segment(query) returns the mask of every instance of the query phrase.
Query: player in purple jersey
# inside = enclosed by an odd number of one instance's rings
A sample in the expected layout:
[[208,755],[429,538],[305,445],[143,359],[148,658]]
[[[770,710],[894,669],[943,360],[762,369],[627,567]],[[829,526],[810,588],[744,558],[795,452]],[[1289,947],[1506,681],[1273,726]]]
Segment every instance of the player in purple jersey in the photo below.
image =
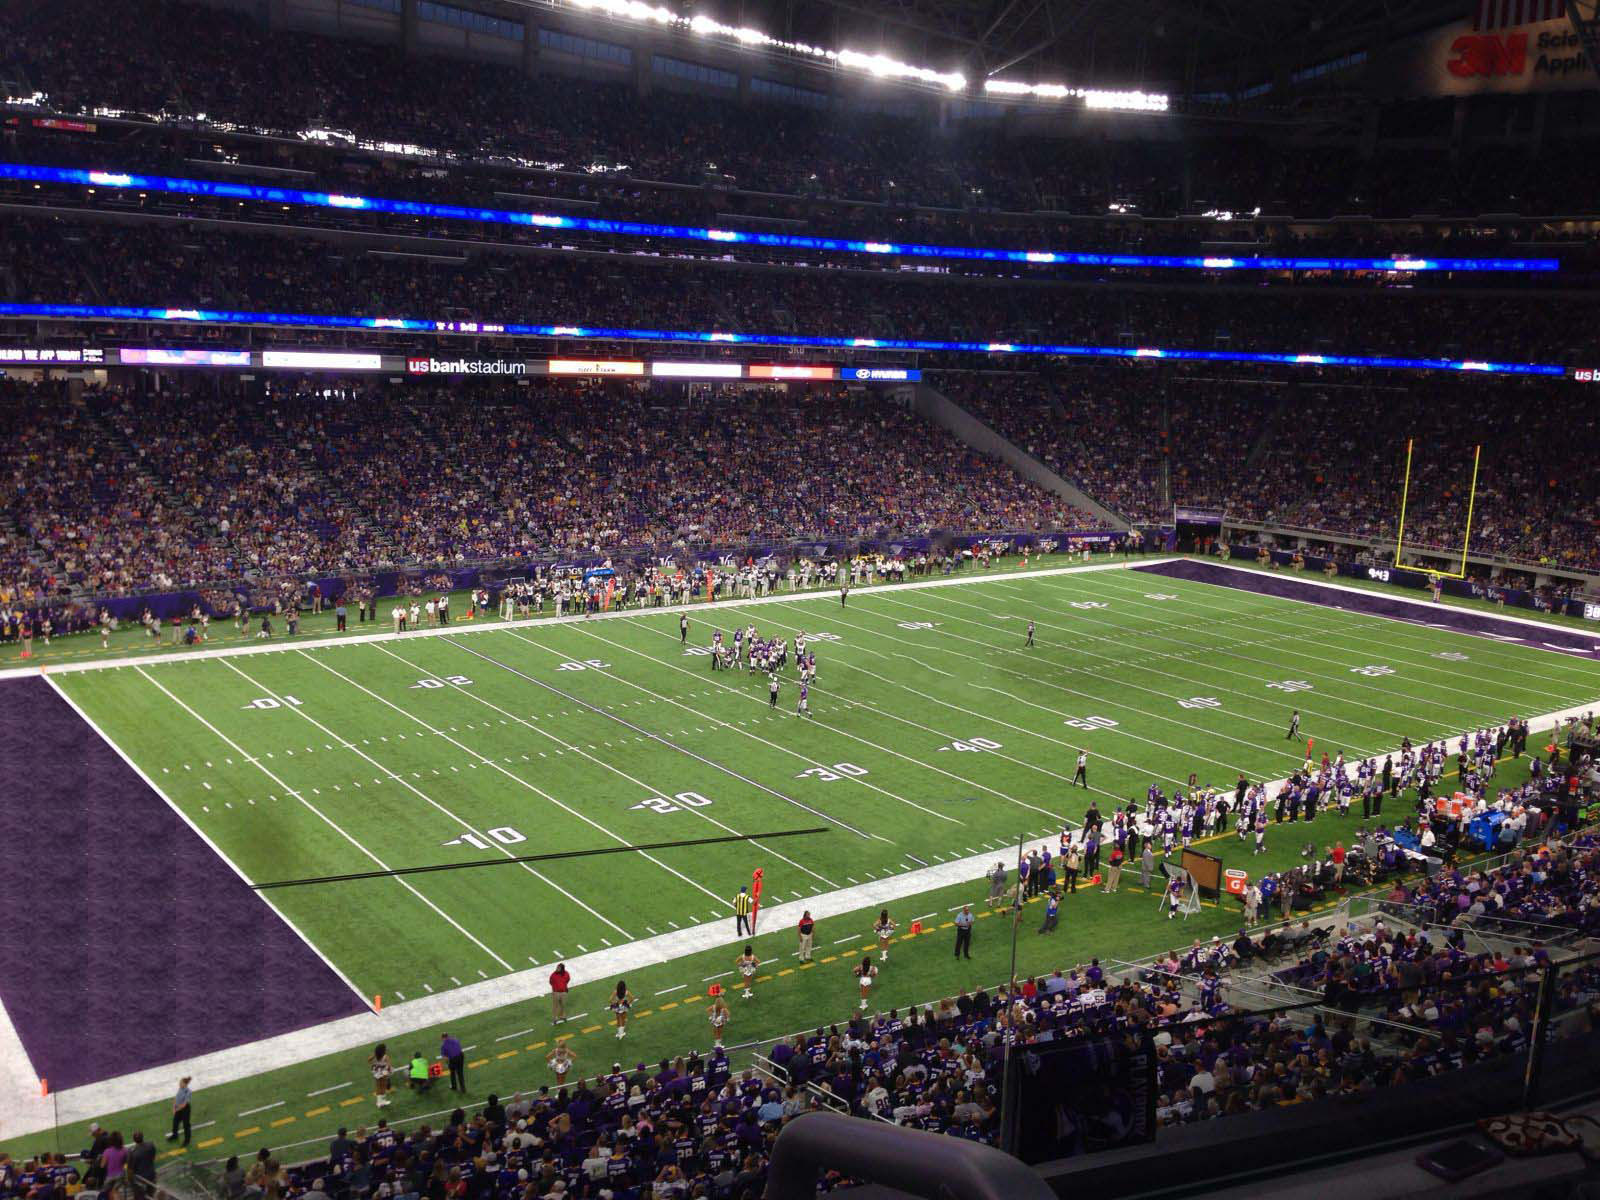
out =
[[797,715],[804,717],[809,715],[808,701],[809,691],[809,684],[803,681],[800,686],[797,705]]

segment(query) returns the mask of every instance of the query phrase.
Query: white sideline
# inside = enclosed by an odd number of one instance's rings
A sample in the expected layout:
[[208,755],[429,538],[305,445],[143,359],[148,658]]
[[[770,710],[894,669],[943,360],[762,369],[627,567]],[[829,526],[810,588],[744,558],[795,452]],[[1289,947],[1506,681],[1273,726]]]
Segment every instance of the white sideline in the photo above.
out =
[[[380,1020],[369,1012],[192,1059],[187,1069],[213,1086],[318,1055],[350,1048],[449,1019],[456,1019],[547,992],[546,971],[536,967],[510,976],[386,1007]],[[594,616],[540,617],[509,621],[492,616],[482,621],[397,634],[390,631],[233,646],[60,665],[46,664],[0,670],[0,681],[45,676],[52,689],[200,836],[224,864],[248,884],[250,880],[161,790],[152,779],[49,677],[66,673],[157,665],[168,662],[300,651],[346,645],[530,628],[674,612],[716,611],[732,603],[743,607],[833,598],[835,591],[819,588],[745,600],[736,597],[709,605],[702,601],[653,609],[620,609]],[[79,1120],[160,1098],[174,1087],[174,1067],[161,1067],[44,1096],[39,1076],[0,1002],[0,1140],[41,1131],[60,1121]],[[705,925],[630,943],[568,960],[579,979],[624,971],[737,939],[717,939]],[[1026,571],[976,572],[911,582],[852,587],[858,594],[888,587],[916,589],[982,583],[1001,579],[1125,569],[1140,563],[1173,561],[1169,558],[1119,559]],[[862,893],[831,912],[882,903],[896,892],[904,875],[813,898],[820,915],[823,900]],[[929,869],[933,874],[921,888],[939,888],[961,880],[954,861]],[[275,913],[365,1002],[371,1001],[269,901]],[[789,915],[789,907],[774,905],[766,911]],[[516,984],[502,995],[495,986]]]
[[[0,1095],[0,1140],[40,1132],[57,1122],[74,1123],[169,1097],[179,1073],[193,1074],[199,1088],[213,1087],[329,1054],[360,1051],[370,1045],[516,1003],[530,1002],[547,995],[549,963],[447,992],[385,1006],[380,1013],[368,1012],[183,1061],[154,1068],[42,1097],[27,1058],[0,1009],[0,1084],[21,1076],[30,1081],[20,1094]],[[1011,866],[1007,851],[997,849],[763,909],[762,924],[768,929],[793,926],[804,909],[820,921],[857,910],[905,903],[917,894],[982,878],[998,859]],[[581,982],[609,979],[690,954],[743,944],[746,939],[717,921],[566,959],[569,970]],[[1593,709],[1599,700],[1528,718],[1541,729]],[[890,586],[905,588],[994,580],[995,575]],[[1051,569],[1037,574],[1112,569],[1112,564]],[[535,1015],[538,1031],[550,1030],[542,1005]],[[478,627],[492,629],[541,622],[501,622]],[[779,596],[744,603],[786,602],[797,597]],[[455,632],[447,629],[418,631],[423,636]],[[221,653],[263,652],[266,648],[249,648]],[[543,624],[584,618],[547,618]],[[321,644],[340,644],[351,639],[331,639]],[[316,643],[302,643],[287,648],[300,649]],[[1281,779],[1267,782],[1269,787],[1281,786]],[[86,664],[72,669],[95,669]]]
[[[376,641],[405,642],[419,638],[462,635],[506,629],[540,628],[572,623],[683,612],[715,613],[729,606],[745,607],[836,598],[838,589],[822,588],[778,593],[748,600],[730,596],[711,603],[702,600],[654,608],[621,608],[589,616],[534,617],[508,621],[493,615],[442,627],[411,630],[397,635],[390,627],[381,632],[345,634],[296,641],[279,634],[264,644],[229,646],[65,664],[48,664],[0,669],[0,681],[46,673],[59,674],[164,664],[173,662],[334,647]],[[1133,558],[1060,567],[967,573],[912,582],[851,585],[852,595],[887,588],[910,590],[1085,572],[1116,570],[1179,561],[1179,556]]]
[[[1303,577],[1292,572],[1276,572],[1277,577],[1332,591],[1338,591],[1369,599],[1375,595],[1428,612],[1437,613],[1442,609],[1433,602],[1320,579]],[[1494,612],[1479,612],[1474,615],[1490,621],[1525,626],[1548,633],[1553,630],[1570,634],[1576,637],[1593,637],[1596,648],[1600,650],[1600,630],[1592,635],[1583,633],[1581,628]],[[1273,573],[1251,565],[1227,562],[1211,558],[1200,559],[1196,556],[1189,556],[1188,561],[1202,561],[1209,565],[1249,576],[1273,577]],[[1523,643],[1525,648],[1554,650],[1559,653],[1572,654],[1571,650],[1560,650],[1552,645]],[[1255,593],[1300,603],[1316,603],[1292,596],[1282,596],[1263,591]],[[1449,627],[1455,633],[1479,637],[1485,636],[1472,630]],[[1149,566],[1178,561],[1176,557],[1149,560]],[[1365,613],[1372,617],[1385,617],[1380,613]],[[1183,582],[1207,582],[1203,580],[1179,580]],[[1400,618],[1386,617],[1391,620],[1404,620]]]

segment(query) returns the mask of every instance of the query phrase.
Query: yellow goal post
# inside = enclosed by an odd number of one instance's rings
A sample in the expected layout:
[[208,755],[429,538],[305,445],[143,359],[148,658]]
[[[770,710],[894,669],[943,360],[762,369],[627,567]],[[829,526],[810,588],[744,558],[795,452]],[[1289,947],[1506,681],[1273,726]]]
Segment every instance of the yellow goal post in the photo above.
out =
[[[1446,571],[1430,568],[1415,568],[1441,578],[1461,579],[1465,577],[1471,535],[1482,446],[1478,444],[1474,449],[1470,487],[1458,569],[1454,571]],[[1404,542],[1405,526],[1414,451],[1414,439],[1408,439],[1407,443],[1400,509],[1395,548],[1394,567],[1403,568],[1402,557]],[[1421,552],[1438,555],[1442,552],[1435,548],[1422,548]]]

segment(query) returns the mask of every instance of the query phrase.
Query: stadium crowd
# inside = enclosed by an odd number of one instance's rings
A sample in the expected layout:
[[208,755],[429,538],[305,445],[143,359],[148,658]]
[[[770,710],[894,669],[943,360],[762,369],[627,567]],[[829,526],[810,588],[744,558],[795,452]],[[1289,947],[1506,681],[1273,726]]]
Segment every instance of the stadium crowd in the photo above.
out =
[[8,298],[80,303],[609,327],[969,341],[1346,354],[1366,354],[1556,362],[1569,352],[1568,321],[1584,319],[1565,301],[1538,300],[1518,294],[1431,293],[1425,305],[1409,292],[1370,284],[1336,288],[1273,289],[1225,284],[1152,290],[1024,281],[998,282],[926,275],[860,276],[837,272],[721,267],[662,259],[598,259],[447,251],[419,257],[377,244],[331,245],[319,240],[241,232],[238,226],[175,231],[163,224],[90,225],[66,218],[6,217],[0,238],[32,244]]
[[[402,1132],[380,1116],[372,1126],[339,1129],[321,1158],[293,1165],[264,1147],[250,1164],[229,1158],[217,1181],[222,1200],[407,1200],[551,1200],[656,1196],[753,1200],[762,1192],[773,1140],[788,1120],[820,1108],[993,1144],[1000,1133],[999,1089],[1008,1053],[1099,1039],[1149,1041],[1155,1055],[1153,1111],[1158,1128],[1361,1095],[1527,1052],[1541,971],[1552,964],[1552,950],[1526,936],[1550,929],[1593,930],[1600,908],[1600,841],[1585,833],[1564,844],[1534,844],[1491,871],[1443,872],[1413,887],[1396,882],[1397,901],[1374,918],[1312,930],[1308,920],[1174,949],[1147,964],[1109,970],[1097,960],[995,989],[975,988],[921,1008],[864,1015],[780,1040],[753,1066],[736,1072],[722,1048],[606,1073],[486,1101]],[[154,1157],[140,1132],[125,1146],[121,1133],[100,1128],[78,1164],[48,1152],[21,1163],[0,1158],[0,1200],[60,1200],[83,1183],[114,1195],[117,1179],[154,1178]],[[1557,975],[1557,1037],[1595,1028],[1597,968],[1578,963]],[[1089,1149],[1104,1130],[1132,1127],[1139,1119],[1130,1093],[1079,1125],[1077,1150]],[[1318,999],[1262,1009],[1262,968],[1277,982]],[[1487,898],[1529,923],[1494,931],[1479,910]],[[831,1192],[861,1181],[830,1170],[818,1190]]]
[[807,539],[838,541],[950,531],[1090,527],[1092,519],[881,397],[814,390],[787,396],[775,389],[684,404],[630,385],[454,388],[416,384],[401,392],[353,387],[331,397],[319,388],[254,402],[205,390],[175,394],[91,391],[77,404],[19,384],[5,389],[4,407],[31,434],[0,451],[8,514],[16,528],[3,543],[11,572],[1,585],[14,600],[36,599],[66,585],[93,596],[369,570],[381,564],[427,565],[631,550],[673,550]]
[[[1113,203],[1144,214],[1265,211],[1306,217],[1353,213],[1593,212],[1600,203],[1584,150],[1545,134],[1543,155],[1461,155],[1417,150],[1417,137],[1449,142],[1454,108],[1449,100],[1392,103],[1384,111],[1377,151],[1366,157],[1352,134],[1337,152],[1249,135],[1215,133],[1174,144],[1164,128],[1143,137],[1109,137],[1097,131],[1069,137],[991,136],[1000,112],[987,104],[957,105],[948,131],[936,129],[930,102],[875,99],[835,112],[823,92],[753,84],[748,103],[736,102],[737,79],[717,97],[674,91],[669,68],[649,72],[656,84],[643,96],[626,82],[604,83],[478,62],[400,56],[395,48],[288,32],[266,33],[242,14],[156,0],[105,7],[83,0],[41,6],[8,0],[8,69],[23,94],[40,93],[51,110],[89,116],[119,111],[181,124],[202,117],[215,125],[299,137],[321,129],[340,147],[358,141],[449,158],[560,166],[573,173],[620,168],[640,179],[692,185],[712,180],[750,192],[912,204],[1105,214]],[[540,30],[540,56],[558,63],[583,44],[574,35]],[[635,52],[600,35],[588,55],[627,66]],[[1506,116],[1488,102],[1468,132],[1489,137]],[[1553,97],[1550,130],[1563,129],[1566,97]],[[505,45],[519,58],[523,33],[507,24]]]
[[1428,376],[1353,382],[1245,372],[1219,379],[1220,369],[1140,366],[1060,369],[1048,374],[949,374],[938,385],[952,398],[1093,497],[1134,521],[1171,522],[1175,504],[1224,511],[1232,518],[1359,538],[1394,537],[1409,441],[1415,443],[1406,517],[1406,544],[1459,552],[1466,531],[1475,447],[1482,447],[1472,514],[1471,549],[1519,562],[1600,571],[1600,423],[1585,395],[1515,383]]

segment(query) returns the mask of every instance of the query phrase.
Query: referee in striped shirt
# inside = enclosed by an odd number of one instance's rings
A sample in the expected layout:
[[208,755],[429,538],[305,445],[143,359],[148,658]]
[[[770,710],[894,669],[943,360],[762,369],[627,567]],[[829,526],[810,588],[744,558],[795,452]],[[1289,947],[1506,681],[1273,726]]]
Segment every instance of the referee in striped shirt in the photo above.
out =
[[753,899],[746,886],[741,886],[739,892],[734,901],[734,908],[736,920],[736,931],[739,936],[753,936],[753,931],[751,919],[753,907]]

